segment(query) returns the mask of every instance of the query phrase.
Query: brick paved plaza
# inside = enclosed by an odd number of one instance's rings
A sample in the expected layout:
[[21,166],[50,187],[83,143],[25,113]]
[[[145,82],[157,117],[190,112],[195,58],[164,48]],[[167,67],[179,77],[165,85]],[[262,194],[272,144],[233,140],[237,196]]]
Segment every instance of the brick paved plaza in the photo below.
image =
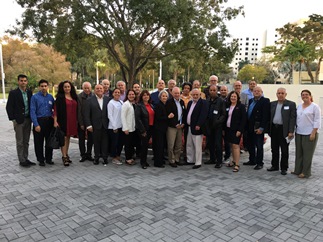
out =
[[[174,168],[168,166],[164,169],[150,167],[145,171],[138,166],[117,166],[110,163],[105,168],[102,164],[95,166],[89,162],[79,163],[78,147],[75,142],[71,144],[70,155],[73,161],[71,167],[63,167],[58,150],[54,151],[54,159],[55,165],[51,166],[25,168],[19,167],[16,154],[13,128],[5,113],[5,105],[0,103],[1,148],[0,155],[0,241],[56,241],[229,241],[284,241],[288,242],[297,241],[323,241],[323,172],[322,149],[323,138],[320,139],[315,155],[312,175],[311,179],[300,179],[290,173],[294,166],[294,141],[291,145],[289,175],[283,176],[278,172],[268,172],[264,169],[256,171],[249,167],[241,166],[240,172],[234,173],[227,167],[216,169],[209,165],[204,165],[201,169],[193,170],[189,166]],[[271,155],[267,145],[265,156],[265,167],[269,167]],[[32,138],[30,144],[30,160],[35,161]],[[246,161],[247,157],[243,155],[242,161]]]

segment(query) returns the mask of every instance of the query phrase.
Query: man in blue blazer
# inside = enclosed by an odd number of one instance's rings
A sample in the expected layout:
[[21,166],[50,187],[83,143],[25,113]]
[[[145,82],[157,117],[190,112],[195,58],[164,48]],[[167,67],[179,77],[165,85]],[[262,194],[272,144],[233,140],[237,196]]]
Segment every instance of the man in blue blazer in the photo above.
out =
[[30,108],[30,104],[32,93],[28,88],[27,90],[28,80],[26,75],[20,74],[18,77],[18,88],[14,90],[10,91],[7,102],[6,109],[8,116],[9,120],[13,122],[13,126],[16,134],[16,146],[18,157],[19,162],[21,166],[25,167],[29,167],[36,164],[28,159],[29,140],[30,138],[31,129]]
[[204,100],[200,98],[201,94],[199,89],[194,89],[191,91],[192,99],[194,100],[189,101],[187,108],[187,112],[186,125],[188,126],[187,145],[187,162],[196,164],[191,168],[196,169],[201,168],[202,160],[202,142],[203,140],[202,125],[206,125],[205,124],[207,118],[208,110],[208,103]]
[[270,99],[263,97],[263,92],[261,88],[257,86],[253,90],[254,97],[251,100],[250,98],[247,113],[247,123],[248,141],[249,161],[242,164],[246,165],[250,165],[255,166],[254,169],[259,170],[263,168],[263,155],[264,133],[268,127],[270,114]]

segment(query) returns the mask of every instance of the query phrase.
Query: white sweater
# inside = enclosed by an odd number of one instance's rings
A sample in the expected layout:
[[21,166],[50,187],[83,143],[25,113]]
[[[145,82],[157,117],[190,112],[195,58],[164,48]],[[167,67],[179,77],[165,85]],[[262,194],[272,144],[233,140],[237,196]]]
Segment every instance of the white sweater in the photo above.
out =
[[114,130],[118,129],[122,127],[121,116],[121,110],[123,102],[121,101],[117,101],[113,99],[111,100],[110,100],[107,106],[108,110],[108,116],[109,122],[108,129],[112,129]]
[[122,106],[121,114],[122,130],[125,131],[134,132],[135,130],[135,114],[134,109],[132,104],[127,100]]

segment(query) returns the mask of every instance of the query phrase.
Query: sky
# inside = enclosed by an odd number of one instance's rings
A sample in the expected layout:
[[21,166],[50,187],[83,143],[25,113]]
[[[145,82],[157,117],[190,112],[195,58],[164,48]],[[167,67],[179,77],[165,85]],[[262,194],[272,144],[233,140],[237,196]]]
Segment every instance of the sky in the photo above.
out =
[[[233,6],[239,6],[244,5],[245,13],[245,17],[240,16],[240,17],[227,23],[230,33],[234,38],[262,34],[267,29],[275,29],[280,27],[289,22],[294,22],[302,18],[305,18],[314,13],[323,15],[323,1],[319,0],[308,0],[304,1],[298,0],[272,0],[268,1],[262,0],[228,0],[228,5]],[[5,30],[15,25],[15,19],[20,17],[24,10],[13,0],[1,0],[0,7],[0,36],[4,35]]]

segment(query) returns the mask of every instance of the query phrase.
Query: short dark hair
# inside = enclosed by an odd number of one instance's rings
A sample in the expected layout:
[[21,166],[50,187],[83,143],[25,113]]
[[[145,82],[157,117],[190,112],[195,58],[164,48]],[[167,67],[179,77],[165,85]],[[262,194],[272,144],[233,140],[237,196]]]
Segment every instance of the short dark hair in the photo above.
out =
[[28,81],[28,77],[27,76],[23,74],[19,74],[17,78],[18,82],[21,78],[26,78]]
[[49,82],[47,80],[41,79],[38,84],[39,87],[42,83],[47,83],[45,84],[49,85]]
[[189,86],[190,88],[190,92],[192,89],[192,84],[189,82],[184,82],[182,85],[182,90],[183,90],[185,86]]

